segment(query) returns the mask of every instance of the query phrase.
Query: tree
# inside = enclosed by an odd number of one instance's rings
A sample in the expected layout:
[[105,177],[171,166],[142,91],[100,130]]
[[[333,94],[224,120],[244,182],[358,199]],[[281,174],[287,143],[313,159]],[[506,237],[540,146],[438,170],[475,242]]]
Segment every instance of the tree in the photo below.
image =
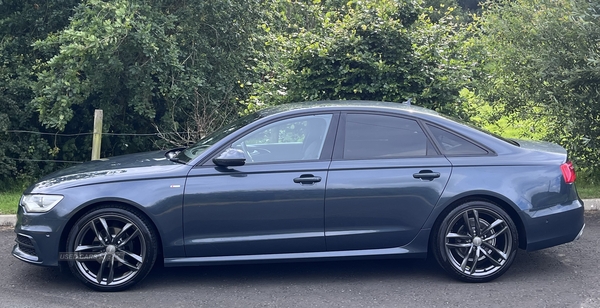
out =
[[47,159],[55,140],[52,136],[26,133],[5,133],[9,130],[39,131],[38,117],[29,103],[33,94],[31,88],[36,78],[31,72],[31,67],[45,58],[32,47],[33,42],[46,37],[49,33],[60,30],[67,24],[73,8],[78,1],[47,1],[42,4],[38,1],[18,0],[2,0],[0,4],[0,144],[0,189],[5,189],[41,175],[56,168],[56,164],[36,161]]
[[[37,67],[38,81],[34,88],[35,94],[34,105],[39,110],[41,121],[48,127],[64,130],[78,111],[88,121],[93,108],[104,108],[105,130],[118,132],[151,131],[154,127],[160,131],[184,131],[191,134],[180,140],[165,138],[174,143],[192,141],[212,129],[212,119],[229,115],[238,109],[238,101],[244,97],[246,91],[238,86],[247,79],[248,71],[245,61],[252,56],[252,42],[249,34],[255,29],[258,3],[254,1],[219,1],[184,3],[177,1],[161,1],[155,2],[116,0],[110,1],[88,0],[78,6],[68,27],[36,43],[34,47],[43,52],[58,50],[52,58]],[[130,150],[136,151],[149,145],[140,145]],[[84,124],[74,120],[78,127]]]
[[600,171],[600,129],[597,124],[600,117],[600,67],[599,45],[600,39],[600,4],[583,0],[523,0],[507,1],[488,2],[482,17],[480,42],[486,51],[485,71],[489,74],[483,81],[485,93],[489,101],[501,103],[511,110],[531,113],[537,108],[556,120],[551,138],[565,146],[574,160],[582,167],[588,176],[598,178],[596,171]]
[[[85,161],[89,159],[94,108],[104,109],[104,132],[117,134],[103,138],[102,157],[185,144],[195,140],[224,122],[236,117],[249,89],[241,87],[255,76],[251,69],[255,46],[261,45],[252,34],[258,29],[263,11],[261,1],[227,0],[183,2],[174,0],[144,1],[111,0],[47,1],[42,4],[32,1],[7,1],[0,2],[0,27],[1,39],[0,86],[0,130],[20,130],[64,133],[70,136],[16,133],[0,134],[0,182],[8,183],[17,174],[26,174],[30,177],[37,177],[58,167],[54,163],[22,162],[13,159]],[[162,139],[128,135],[157,132]]]
[[[36,177],[57,167],[54,163],[19,162],[9,158],[70,160],[83,161],[89,158],[94,109],[104,109],[104,132],[115,135],[103,137],[101,156],[108,156],[188,144],[236,116],[243,109],[249,111],[266,105],[318,99],[358,99],[402,101],[412,97],[417,104],[451,112],[456,111],[459,90],[472,81],[472,70],[461,42],[468,34],[464,29],[463,14],[446,4],[455,0],[429,0],[444,12],[412,0],[347,1],[343,0],[224,0],[184,2],[173,0],[89,0],[67,1],[50,0],[41,5],[33,1],[0,1],[0,52],[0,91],[0,130],[44,131],[55,135],[0,133],[0,182],[7,182],[17,173]],[[156,132],[160,138],[129,135]]]
[[255,91],[249,102],[250,109],[263,104],[277,104],[298,101],[352,99],[402,102],[411,97],[420,105],[440,109],[458,98],[458,93],[470,73],[460,52],[460,38],[466,33],[461,30],[461,24],[452,13],[453,7],[446,10],[435,24],[429,18],[434,12],[433,8],[423,9],[419,3],[410,1],[382,0],[378,1],[352,1],[336,6],[331,6],[327,3],[309,6],[304,3],[287,3],[291,5],[303,5],[313,25],[309,28],[289,26],[285,31],[278,32],[268,28],[267,41],[272,50],[268,54],[276,53],[277,57],[268,59],[261,65],[263,81],[254,85]]

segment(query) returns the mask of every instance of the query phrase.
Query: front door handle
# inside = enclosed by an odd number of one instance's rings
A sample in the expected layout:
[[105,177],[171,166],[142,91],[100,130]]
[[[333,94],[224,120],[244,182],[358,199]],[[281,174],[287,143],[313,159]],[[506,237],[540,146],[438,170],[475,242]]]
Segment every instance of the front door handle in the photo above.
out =
[[438,178],[440,177],[440,173],[438,172],[434,172],[430,170],[422,170],[418,173],[413,174],[413,177],[417,179],[428,180],[433,180],[434,178]]
[[321,177],[312,175],[313,174],[304,174],[299,177],[293,179],[293,181],[296,183],[307,184],[312,184],[317,183],[321,181]]

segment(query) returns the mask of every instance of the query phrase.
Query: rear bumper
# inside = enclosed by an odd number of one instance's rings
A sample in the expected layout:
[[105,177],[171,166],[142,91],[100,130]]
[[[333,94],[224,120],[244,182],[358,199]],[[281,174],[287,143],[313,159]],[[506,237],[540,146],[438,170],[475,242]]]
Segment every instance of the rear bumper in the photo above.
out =
[[530,212],[526,215],[524,223],[526,229],[527,243],[526,251],[532,251],[542,249],[570,242],[579,238],[582,234],[585,226],[584,219],[584,208],[582,200],[575,200],[569,204],[561,204],[540,210]]

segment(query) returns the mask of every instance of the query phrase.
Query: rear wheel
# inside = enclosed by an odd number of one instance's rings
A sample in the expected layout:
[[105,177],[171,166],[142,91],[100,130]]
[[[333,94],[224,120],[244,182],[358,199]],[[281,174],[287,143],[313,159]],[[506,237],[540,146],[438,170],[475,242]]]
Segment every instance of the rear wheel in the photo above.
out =
[[492,203],[485,201],[469,201],[455,208],[446,216],[437,229],[435,234],[433,251],[438,262],[451,276],[467,282],[483,282],[490,281],[499,277],[509,268],[515,258],[518,247],[517,229],[511,218],[504,210]]
[[150,271],[156,259],[158,247],[156,236],[150,224],[143,216],[132,210],[119,206],[104,206],[92,210],[77,221],[70,232],[67,241],[67,250],[70,254],[68,264],[71,272],[81,280],[86,286],[99,291],[119,291],[130,287],[144,278]]

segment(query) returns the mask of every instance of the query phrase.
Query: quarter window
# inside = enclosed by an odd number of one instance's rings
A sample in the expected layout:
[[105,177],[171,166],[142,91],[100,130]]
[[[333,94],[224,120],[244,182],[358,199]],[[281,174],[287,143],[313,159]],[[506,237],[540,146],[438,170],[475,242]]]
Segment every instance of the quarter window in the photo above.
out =
[[346,118],[343,159],[363,159],[386,158],[413,157],[424,156],[428,154],[435,154],[433,147],[419,125],[415,120],[390,116],[367,114],[348,114]]
[[441,146],[444,154],[451,155],[485,155],[489,153],[482,148],[467,140],[461,137],[439,128],[428,124],[428,126],[433,136]]

